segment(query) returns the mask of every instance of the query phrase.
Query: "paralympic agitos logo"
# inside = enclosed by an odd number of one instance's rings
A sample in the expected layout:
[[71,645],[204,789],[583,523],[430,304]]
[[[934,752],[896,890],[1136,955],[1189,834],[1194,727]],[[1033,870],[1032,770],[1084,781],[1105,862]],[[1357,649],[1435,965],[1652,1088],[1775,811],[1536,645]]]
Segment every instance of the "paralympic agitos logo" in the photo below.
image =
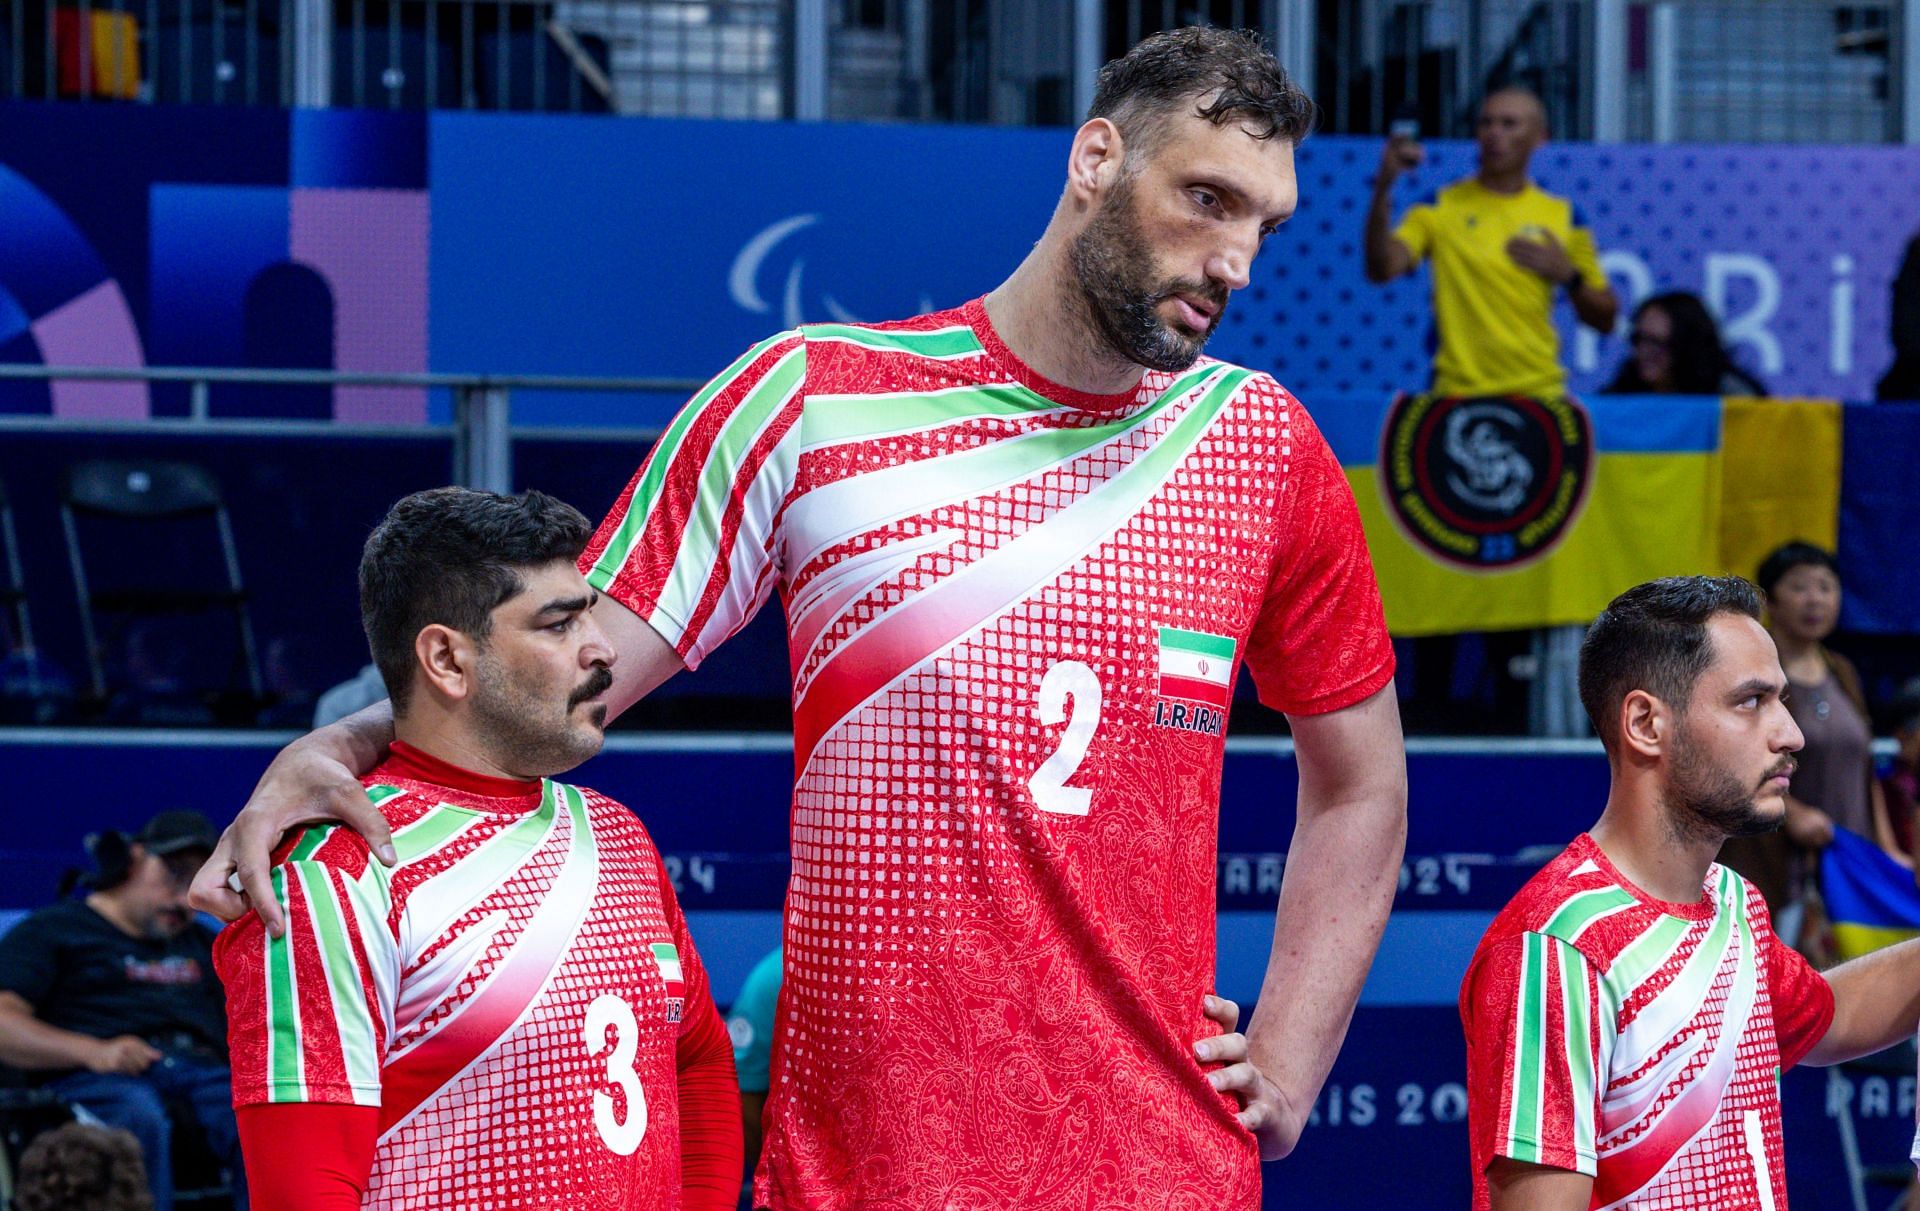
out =
[[1587,411],[1571,397],[1444,397],[1423,394],[1399,396],[1391,407],[1384,428],[1378,471],[1389,511],[1408,538],[1441,561],[1476,570],[1513,569],[1538,559],[1558,544],[1577,516],[1592,479],[1593,443]]

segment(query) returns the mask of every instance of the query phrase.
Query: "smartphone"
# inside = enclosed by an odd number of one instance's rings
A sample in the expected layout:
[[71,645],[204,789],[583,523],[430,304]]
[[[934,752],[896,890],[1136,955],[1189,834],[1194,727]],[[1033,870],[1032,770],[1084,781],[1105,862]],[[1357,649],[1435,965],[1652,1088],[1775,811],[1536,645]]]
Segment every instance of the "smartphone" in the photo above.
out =
[[1390,137],[1418,140],[1420,136],[1420,125],[1418,109],[1410,103],[1403,103],[1394,110],[1388,130]]

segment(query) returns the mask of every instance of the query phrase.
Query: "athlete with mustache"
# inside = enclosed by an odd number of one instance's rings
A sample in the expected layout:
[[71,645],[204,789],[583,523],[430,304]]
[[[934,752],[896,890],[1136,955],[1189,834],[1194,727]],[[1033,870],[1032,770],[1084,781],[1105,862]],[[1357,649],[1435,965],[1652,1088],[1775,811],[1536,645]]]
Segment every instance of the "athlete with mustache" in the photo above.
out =
[[1467,1041],[1470,1133],[1477,1211],[1582,1211],[1590,1207],[1714,1207],[1724,1211],[1784,1211],[1787,1205],[1778,1080],[1795,1063],[1834,1064],[1899,1043],[1920,1025],[1920,940],[1909,941],[1820,974],[1775,935],[1763,897],[1739,875],[1713,861],[1724,840],[1780,828],[1802,735],[1784,701],[1789,686],[1752,585],[1738,578],[1678,577],[1642,584],[1612,601],[1584,639],[1579,672],[1581,698],[1609,757],[1613,783],[1600,820],[1530,880],[1488,928],[1465,977],[1459,1005]]
[[594,614],[599,598],[575,566],[592,528],[577,510],[535,491],[516,498],[447,487],[403,498],[367,541],[360,570],[363,623],[393,706],[395,740],[361,792],[391,829],[399,861],[389,870],[353,830],[324,824],[297,832],[277,851],[269,898],[286,923],[276,938],[250,915],[219,936],[214,962],[226,986],[235,1106],[254,1205],[288,1211],[358,1208],[733,1208],[743,1156],[730,1046],[662,862],[643,826],[624,806],[552,779],[601,750],[616,655]]
[[[1157,34],[1103,69],[1046,231],[1007,280],[964,306],[892,324],[812,324],[754,345],[685,406],[607,516],[580,564],[620,658],[607,699],[614,713],[725,643],[779,589],[788,626],[796,754],[784,959],[756,1200],[773,1208],[1202,1206],[1245,1210],[1260,1203],[1261,1163],[1295,1147],[1342,1040],[1395,893],[1405,834],[1405,768],[1388,635],[1355,504],[1341,468],[1305,408],[1268,375],[1200,356],[1263,245],[1297,205],[1294,148],[1310,128],[1314,107],[1257,40],[1214,28]],[[1288,715],[1299,769],[1297,813],[1263,986],[1248,1030],[1213,992],[1220,791],[1228,701],[1243,664],[1267,705]],[[325,811],[378,840],[384,826],[340,790],[382,753],[392,728],[378,706],[288,748],[196,883],[197,903],[230,916],[245,908],[225,887],[230,872],[251,892],[281,829]]]

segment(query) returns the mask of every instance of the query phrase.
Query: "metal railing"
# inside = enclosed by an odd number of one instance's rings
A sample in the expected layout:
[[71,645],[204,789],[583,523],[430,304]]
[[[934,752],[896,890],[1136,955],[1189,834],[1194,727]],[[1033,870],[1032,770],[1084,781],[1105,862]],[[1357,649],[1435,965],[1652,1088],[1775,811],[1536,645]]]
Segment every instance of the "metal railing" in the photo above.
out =
[[[196,432],[226,434],[296,433],[354,438],[370,434],[451,434],[453,441],[453,479],[457,484],[506,493],[513,487],[511,396],[515,390],[614,393],[641,396],[685,396],[702,385],[697,379],[519,375],[405,374],[194,367],[62,367],[0,364],[0,381],[187,383],[190,403],[187,415],[83,421],[52,415],[0,415],[0,430],[73,429],[84,425],[111,432]],[[220,384],[276,387],[343,388],[410,388],[450,392],[452,420],[446,423],[369,425],[323,420],[212,416],[212,388]],[[658,431],[637,427],[605,432],[638,441],[657,436]],[[567,429],[566,436],[581,436],[594,430]]]

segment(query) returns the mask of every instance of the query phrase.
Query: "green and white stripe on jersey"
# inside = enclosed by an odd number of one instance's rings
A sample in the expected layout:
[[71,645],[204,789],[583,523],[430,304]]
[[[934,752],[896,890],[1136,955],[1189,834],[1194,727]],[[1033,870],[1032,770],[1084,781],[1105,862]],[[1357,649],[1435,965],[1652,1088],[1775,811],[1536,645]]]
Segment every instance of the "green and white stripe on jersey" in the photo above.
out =
[[[643,534],[671,465],[680,453],[688,433],[708,405],[731,386],[768,351],[796,335],[788,330],[758,343],[713,379],[681,410],[653,450],[608,546],[586,576],[594,588],[605,591]],[[805,342],[797,344],[743,399],[715,444],[701,477],[703,497],[716,478],[722,487],[720,499],[724,500],[741,456],[752,446],[751,438],[799,386],[805,375]],[[685,559],[687,542],[699,537],[701,549],[710,552],[718,541],[719,510],[700,510],[688,519],[681,554]],[[733,460],[729,467],[720,459],[724,448]]]
[[[1511,1104],[1498,1153],[1526,1163],[1545,1163],[1545,1145],[1551,1133],[1543,1118],[1550,1095],[1549,1087],[1556,1070],[1567,1072],[1569,1081],[1573,1145],[1589,1174],[1596,1156],[1594,1120],[1597,1062],[1593,1049],[1588,960],[1579,951],[1562,940],[1540,933],[1523,934],[1520,990],[1515,1027]],[[1550,994],[1558,984],[1557,1002]]]
[[815,342],[842,342],[880,351],[900,352],[931,360],[950,360],[974,356],[985,351],[970,325],[960,324],[931,330],[879,330],[849,325],[824,323],[807,326],[801,330],[807,340]]
[[[390,869],[370,858],[357,877],[314,857],[340,825],[311,826],[297,839],[285,862],[269,872],[274,894],[283,911],[289,911],[295,889],[308,910],[302,937],[312,937],[325,981],[325,995],[301,996],[293,931],[278,939],[261,932],[266,947],[267,1095],[270,1102],[314,1101],[303,1045],[308,1031],[325,1030],[337,1039],[354,1104],[380,1105],[378,1035],[369,1005],[392,1006],[398,977],[387,919],[392,907]],[[394,831],[394,842],[400,866],[431,855],[478,819],[475,813],[442,804]],[[366,793],[377,807],[403,792],[393,786],[372,786]],[[375,987],[370,990],[363,985],[357,955],[365,952]],[[349,920],[363,950],[355,951]]]

